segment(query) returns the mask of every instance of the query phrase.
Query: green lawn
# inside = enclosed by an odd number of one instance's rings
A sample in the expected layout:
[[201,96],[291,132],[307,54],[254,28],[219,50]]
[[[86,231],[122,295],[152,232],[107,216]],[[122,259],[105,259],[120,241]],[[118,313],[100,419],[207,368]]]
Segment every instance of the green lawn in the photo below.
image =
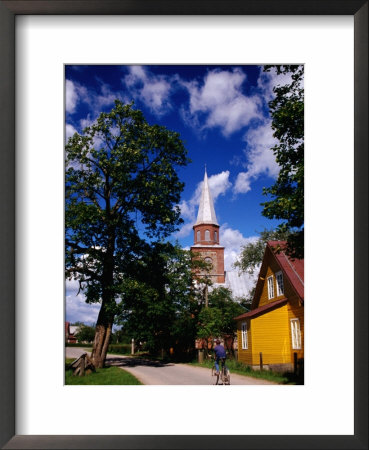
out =
[[[243,364],[237,361],[227,359],[226,364],[229,369],[231,373],[262,379],[274,382],[280,384],[301,384],[293,378],[293,374],[281,374],[266,370],[260,371],[251,369],[250,367]],[[189,364],[210,369],[214,363],[212,360],[206,360],[202,363],[194,362]]]
[[142,383],[135,377],[128,372],[120,368],[112,366],[101,369],[97,369],[96,372],[93,372],[84,376],[73,376],[73,370],[68,369],[68,365],[74,360],[72,359],[66,359],[65,372],[65,384],[68,385],[141,385]]

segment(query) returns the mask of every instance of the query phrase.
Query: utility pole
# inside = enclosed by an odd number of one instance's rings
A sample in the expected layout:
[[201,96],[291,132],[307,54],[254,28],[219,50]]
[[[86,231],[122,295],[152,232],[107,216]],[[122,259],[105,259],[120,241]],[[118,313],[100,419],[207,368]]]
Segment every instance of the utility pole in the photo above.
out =
[[208,308],[208,286],[206,283],[204,290],[205,307],[206,308]]

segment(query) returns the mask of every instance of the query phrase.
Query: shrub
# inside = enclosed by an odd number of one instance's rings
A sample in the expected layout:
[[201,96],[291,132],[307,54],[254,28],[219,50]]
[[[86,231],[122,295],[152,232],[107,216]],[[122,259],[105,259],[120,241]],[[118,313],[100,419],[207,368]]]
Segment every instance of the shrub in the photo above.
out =
[[131,345],[129,344],[110,344],[108,348],[108,353],[128,354],[132,353],[131,352]]

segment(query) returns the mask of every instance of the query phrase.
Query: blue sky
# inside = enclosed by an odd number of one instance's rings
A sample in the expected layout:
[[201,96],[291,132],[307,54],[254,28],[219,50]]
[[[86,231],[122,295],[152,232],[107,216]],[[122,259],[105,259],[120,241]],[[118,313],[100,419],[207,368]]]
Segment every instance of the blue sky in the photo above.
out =
[[[278,174],[278,167],[270,149],[275,142],[272,133],[268,105],[273,95],[273,85],[285,83],[286,79],[273,73],[264,73],[261,66],[171,65],[130,66],[108,65],[77,65],[65,67],[66,93],[66,139],[93,122],[101,111],[109,111],[113,106],[114,100],[118,98],[125,102],[134,101],[135,107],[142,110],[148,123],[163,125],[172,130],[179,132],[192,162],[186,167],[179,170],[179,175],[185,186],[181,199],[180,206],[184,223],[173,237],[186,249],[194,243],[192,226],[196,218],[205,164],[214,201],[217,218],[220,225],[220,243],[225,246],[225,268],[230,271],[242,245],[255,238],[257,232],[267,228],[275,227],[278,223],[262,216],[260,203],[268,199],[262,195],[262,188],[272,185]],[[72,281],[66,285],[66,320],[73,322],[77,320],[95,322],[99,305],[85,305],[83,295],[76,296],[77,283]]]

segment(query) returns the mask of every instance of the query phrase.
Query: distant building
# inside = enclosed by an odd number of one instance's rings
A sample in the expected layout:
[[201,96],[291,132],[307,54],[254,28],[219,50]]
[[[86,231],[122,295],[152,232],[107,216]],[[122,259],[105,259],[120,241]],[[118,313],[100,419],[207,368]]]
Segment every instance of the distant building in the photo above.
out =
[[65,322],[65,342],[68,343],[77,343],[78,341],[75,335],[78,331],[78,326],[76,326],[70,325],[70,322]]
[[262,363],[263,368],[268,368],[280,371],[300,370],[303,366],[304,354],[304,261],[300,259],[293,259],[284,252],[286,241],[269,241],[266,247],[250,311],[235,318],[237,322],[238,346],[238,359],[254,368],[259,368]]

